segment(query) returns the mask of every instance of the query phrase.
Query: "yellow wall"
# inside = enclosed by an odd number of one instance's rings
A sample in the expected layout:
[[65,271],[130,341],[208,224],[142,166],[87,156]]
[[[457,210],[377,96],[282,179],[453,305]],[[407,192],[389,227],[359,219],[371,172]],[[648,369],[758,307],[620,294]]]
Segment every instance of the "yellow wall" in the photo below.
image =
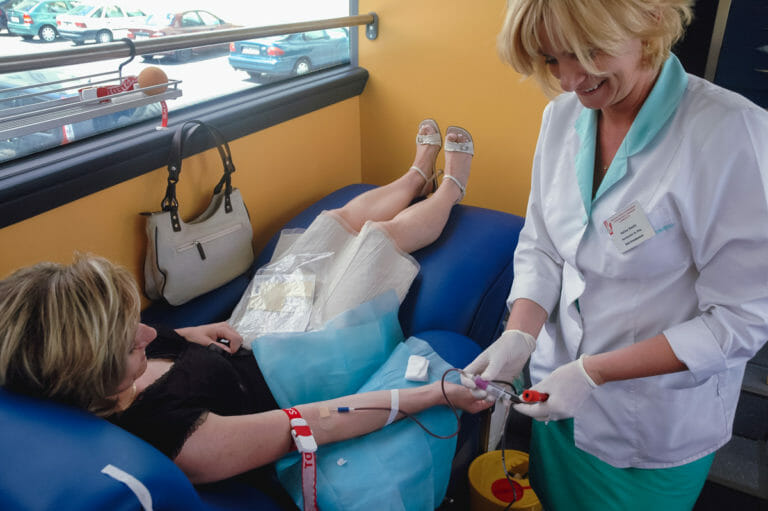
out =
[[[234,141],[230,143],[236,169],[232,183],[242,191],[254,228],[257,249],[261,248],[280,226],[306,206],[341,186],[360,181],[359,98],[353,98]],[[0,278],[20,267],[43,261],[71,262],[74,251],[96,253],[128,267],[143,283],[142,272],[145,245],[144,220],[139,211],[157,211],[164,194],[167,171],[162,168],[0,230]],[[189,219],[203,210],[221,173],[221,163],[214,149],[184,160],[180,183],[177,189],[182,218]]]
[[[370,42],[360,30],[359,63],[370,72],[370,78],[360,101],[363,181],[381,185],[397,176],[410,166],[414,148],[415,129],[423,117],[435,117],[443,131],[451,123],[470,129],[476,144],[476,154],[465,203],[524,215],[530,183],[530,169],[542,112],[547,100],[532,80],[521,81],[521,77],[500,61],[496,51],[496,36],[502,25],[506,2],[502,0],[359,0],[359,13],[376,12],[380,20],[379,38]],[[442,166],[442,154],[437,163]]]

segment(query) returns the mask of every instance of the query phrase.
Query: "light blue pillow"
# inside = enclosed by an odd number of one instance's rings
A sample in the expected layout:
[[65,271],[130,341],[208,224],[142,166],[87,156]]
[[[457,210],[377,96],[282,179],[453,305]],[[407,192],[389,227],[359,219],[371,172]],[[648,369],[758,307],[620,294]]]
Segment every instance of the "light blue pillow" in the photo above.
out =
[[[409,419],[403,419],[382,429],[361,437],[320,447],[317,456],[317,488],[319,509],[358,510],[434,510],[442,502],[448,486],[452,461],[456,446],[456,437],[447,440],[434,438]],[[424,384],[406,381],[404,376],[409,355],[420,355],[429,358],[429,382],[440,380],[444,372],[451,367],[423,340],[412,337],[397,346],[384,363],[357,392],[419,386]],[[283,458],[277,464],[278,477],[299,507],[303,507],[298,454],[294,453]],[[441,435],[447,435],[455,431],[457,424],[453,413],[446,407],[436,407],[417,414],[417,418],[430,430]],[[453,371],[447,381],[459,382],[457,374]]]

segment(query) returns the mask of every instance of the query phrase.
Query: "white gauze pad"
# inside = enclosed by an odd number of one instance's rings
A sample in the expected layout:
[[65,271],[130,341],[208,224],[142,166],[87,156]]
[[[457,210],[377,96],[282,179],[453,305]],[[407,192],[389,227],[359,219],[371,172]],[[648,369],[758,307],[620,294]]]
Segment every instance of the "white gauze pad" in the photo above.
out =
[[408,360],[405,375],[405,379],[411,381],[426,382],[428,379],[428,374],[429,360],[423,356],[415,355],[411,355]]

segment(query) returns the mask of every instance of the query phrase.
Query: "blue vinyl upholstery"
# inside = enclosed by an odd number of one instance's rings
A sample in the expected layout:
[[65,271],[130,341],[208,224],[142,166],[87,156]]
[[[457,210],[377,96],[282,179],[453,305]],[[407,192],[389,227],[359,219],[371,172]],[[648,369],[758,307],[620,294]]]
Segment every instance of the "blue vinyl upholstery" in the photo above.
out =
[[[195,488],[178,468],[165,456],[142,440],[90,414],[48,402],[15,395],[0,388],[0,447],[4,468],[0,472],[0,510],[82,510],[89,509],[132,510],[141,509],[137,499],[126,486],[99,472],[107,464],[112,464],[134,476],[146,486],[152,497],[154,510],[270,510],[278,508],[258,491],[239,482],[229,481]],[[421,271],[400,309],[399,318],[406,336],[415,335],[427,341],[451,365],[462,367],[500,334],[505,312],[505,299],[512,281],[512,259],[523,219],[514,215],[471,206],[460,205],[454,208],[445,231],[435,243],[413,254],[421,265]],[[215,290],[178,307],[156,302],[142,312],[143,322],[175,327],[226,320],[248,283],[252,272],[269,260],[277,239],[276,235],[258,257],[250,272]],[[480,417],[464,414],[450,485],[465,483],[467,465],[478,454]],[[323,198],[292,219],[283,227],[306,227],[320,211],[339,207],[372,185],[349,185]]]

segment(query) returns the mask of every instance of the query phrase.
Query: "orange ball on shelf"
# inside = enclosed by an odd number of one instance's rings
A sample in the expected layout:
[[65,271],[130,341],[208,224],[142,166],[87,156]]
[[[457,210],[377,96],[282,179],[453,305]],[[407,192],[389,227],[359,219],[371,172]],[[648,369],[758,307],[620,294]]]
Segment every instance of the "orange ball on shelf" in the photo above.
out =
[[[165,72],[161,69],[154,66],[150,66],[141,71],[138,76],[138,86],[142,89],[156,85],[164,84],[168,82],[168,78]],[[166,91],[167,87],[159,87],[143,91],[148,95],[153,95],[160,94]]]

